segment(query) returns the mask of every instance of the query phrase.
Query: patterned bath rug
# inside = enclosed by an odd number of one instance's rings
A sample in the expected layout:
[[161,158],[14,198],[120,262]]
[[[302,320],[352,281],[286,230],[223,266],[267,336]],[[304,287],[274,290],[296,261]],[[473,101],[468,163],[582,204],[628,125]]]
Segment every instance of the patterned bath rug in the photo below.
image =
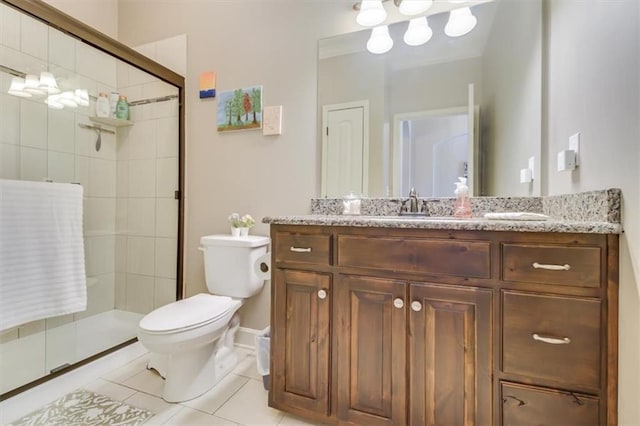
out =
[[13,422],[8,426],[119,426],[140,425],[154,415],[152,412],[134,407],[108,397],[85,390],[79,389]]

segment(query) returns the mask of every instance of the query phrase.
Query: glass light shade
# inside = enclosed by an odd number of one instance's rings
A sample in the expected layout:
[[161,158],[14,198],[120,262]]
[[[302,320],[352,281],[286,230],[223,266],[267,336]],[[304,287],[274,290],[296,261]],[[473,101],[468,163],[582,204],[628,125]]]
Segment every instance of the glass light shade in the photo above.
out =
[[76,103],[74,93],[70,91],[64,91],[66,92],[61,93],[57,99],[58,102],[63,105],[67,107],[72,107],[74,108],[78,106],[78,103]]
[[50,95],[52,96],[48,96],[48,97],[45,101],[49,108],[54,109],[63,109],[64,105],[63,104],[59,102],[60,96],[61,95]]
[[411,19],[409,22],[407,30],[404,35],[403,39],[406,44],[412,46],[418,46],[424,44],[429,41],[433,34],[433,30],[429,27],[428,22],[426,17],[422,16],[422,17]]
[[360,10],[356,18],[356,22],[360,25],[369,27],[377,25],[383,22],[387,18],[387,13],[382,4],[382,0],[362,0],[360,7]]
[[419,14],[423,13],[429,9],[433,5],[433,0],[402,0],[398,8],[401,14],[410,16]]
[[45,92],[49,94],[55,94],[60,93],[57,83],[53,74],[49,72],[42,71],[40,75],[39,84],[39,89],[41,89]]
[[44,95],[47,93],[39,87],[40,83],[38,76],[30,74],[27,74],[25,78],[25,84],[24,91],[36,96],[40,95]]
[[8,94],[19,97],[27,98],[32,96],[32,94],[24,91],[25,86],[25,82],[24,78],[18,77],[13,77],[11,81],[10,87],[8,91]]
[[450,3],[457,4],[464,3],[468,0],[449,0]]
[[382,54],[388,52],[393,46],[393,41],[390,36],[388,26],[384,25],[385,26],[379,26],[372,29],[371,35],[367,43],[367,50],[372,53],[377,54]]
[[472,30],[476,26],[477,22],[476,17],[472,15],[470,8],[466,7],[466,8],[455,9],[450,12],[449,19],[445,27],[445,34],[451,37],[458,37],[466,34]]
[[76,103],[80,106],[85,106],[83,107],[89,106],[90,102],[89,101],[88,89],[75,89],[74,94],[74,99]]

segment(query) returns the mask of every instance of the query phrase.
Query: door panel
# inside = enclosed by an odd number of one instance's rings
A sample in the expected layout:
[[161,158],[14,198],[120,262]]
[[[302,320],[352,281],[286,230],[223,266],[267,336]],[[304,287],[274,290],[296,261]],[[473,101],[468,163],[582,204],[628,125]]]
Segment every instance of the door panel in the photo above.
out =
[[284,270],[277,269],[275,275],[275,312],[287,313],[275,317],[272,329],[272,356],[273,370],[270,397],[274,406],[289,406],[324,414],[329,414],[329,330],[330,298],[320,296],[319,292],[331,293],[331,280],[329,275],[315,272]]
[[406,422],[406,381],[405,377],[406,341],[406,311],[404,307],[394,307],[394,301],[401,300],[404,304],[405,296],[405,283],[394,280],[363,277],[341,276],[336,287],[336,307],[338,354],[338,419],[360,424],[375,425],[400,425]]
[[457,288],[433,285],[411,284],[410,289],[410,325],[409,362],[412,372],[410,376],[410,425],[478,425],[491,424],[491,403],[492,399],[491,360],[491,290],[471,288]]

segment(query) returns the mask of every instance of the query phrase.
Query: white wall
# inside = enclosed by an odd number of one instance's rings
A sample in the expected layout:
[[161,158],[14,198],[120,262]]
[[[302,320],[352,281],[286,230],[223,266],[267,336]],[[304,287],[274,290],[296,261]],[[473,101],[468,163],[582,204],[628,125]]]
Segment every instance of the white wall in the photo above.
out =
[[[544,88],[545,110],[542,118],[547,124],[543,130],[546,173],[543,180],[548,194],[559,194],[614,187],[622,188],[623,198],[623,224],[625,232],[621,237],[620,263],[619,400],[620,425],[640,425],[640,367],[640,233],[640,180],[639,77],[639,3],[635,0],[592,0],[588,2],[560,0],[551,0],[546,3],[546,26],[547,50]],[[557,151],[568,148],[568,137],[575,132],[581,132],[580,167],[574,172],[557,172],[555,167]]]

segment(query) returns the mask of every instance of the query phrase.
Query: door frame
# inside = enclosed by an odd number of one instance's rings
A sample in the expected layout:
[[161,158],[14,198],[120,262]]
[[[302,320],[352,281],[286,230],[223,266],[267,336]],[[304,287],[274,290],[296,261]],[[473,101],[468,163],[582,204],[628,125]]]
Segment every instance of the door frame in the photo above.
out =
[[327,198],[327,179],[328,167],[327,163],[328,137],[327,131],[328,125],[328,116],[331,111],[359,108],[363,108],[363,154],[362,170],[363,190],[361,195],[365,196],[368,195],[369,167],[369,99],[361,100],[343,103],[323,105],[322,108],[322,128],[321,126],[322,140],[321,181],[321,198]]

